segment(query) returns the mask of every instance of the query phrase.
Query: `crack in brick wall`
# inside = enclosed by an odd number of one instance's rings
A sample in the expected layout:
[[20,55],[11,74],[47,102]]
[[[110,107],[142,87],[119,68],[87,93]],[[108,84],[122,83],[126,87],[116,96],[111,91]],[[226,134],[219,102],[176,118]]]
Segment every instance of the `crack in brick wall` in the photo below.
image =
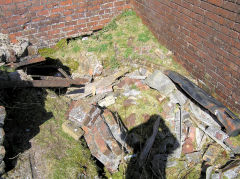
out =
[[216,96],[219,100],[236,112],[240,114],[240,27],[240,0],[234,0],[230,1],[224,0],[171,0],[132,0],[131,2],[134,9],[144,22],[151,30],[162,44],[166,45],[171,50],[174,52],[175,60],[179,61],[192,75],[198,79],[199,85],[209,92],[218,94]]

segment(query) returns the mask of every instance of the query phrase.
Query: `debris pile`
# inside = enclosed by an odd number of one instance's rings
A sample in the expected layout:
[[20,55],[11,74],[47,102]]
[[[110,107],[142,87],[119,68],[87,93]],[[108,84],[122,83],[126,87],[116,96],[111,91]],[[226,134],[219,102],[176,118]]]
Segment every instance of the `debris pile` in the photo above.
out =
[[12,43],[8,37],[8,36],[9,35],[0,33],[0,60],[1,64],[3,62],[7,63],[20,61],[20,57],[21,58],[28,55],[33,56],[31,55],[36,55],[38,50],[35,46],[30,45],[29,40],[24,38],[18,38],[16,43]]
[[[74,100],[69,110],[68,119],[76,126],[84,130],[84,137],[93,156],[103,163],[108,170],[113,173],[117,171],[118,167],[124,163],[128,163],[128,168],[125,174],[127,177],[154,176],[156,177],[172,175],[177,175],[184,176],[190,173],[198,177],[203,175],[209,177],[220,175],[230,178],[234,176],[239,176],[240,168],[236,161],[239,162],[240,146],[231,135],[239,135],[239,119],[224,106],[213,98],[208,96],[204,93],[195,84],[194,89],[190,88],[193,83],[179,74],[171,71],[162,72],[157,70],[151,74],[147,69],[141,68],[129,73],[125,70],[95,80],[91,83],[87,84],[84,89],[69,88],[66,95]],[[154,106],[149,109],[145,107],[149,103]],[[202,103],[208,104],[215,103],[209,108]],[[218,117],[220,112],[222,117]]]

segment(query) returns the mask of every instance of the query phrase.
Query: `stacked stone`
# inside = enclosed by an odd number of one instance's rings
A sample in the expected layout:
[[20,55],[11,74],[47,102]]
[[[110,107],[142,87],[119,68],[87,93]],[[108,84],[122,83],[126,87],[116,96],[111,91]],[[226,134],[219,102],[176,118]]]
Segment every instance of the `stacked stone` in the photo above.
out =
[[5,155],[5,149],[3,145],[4,138],[5,134],[3,129],[4,121],[6,116],[6,112],[4,107],[2,106],[0,106],[0,175],[4,173],[5,172],[4,168],[5,170],[5,164],[3,160]]
[[124,130],[121,130],[113,114],[108,110],[102,110],[98,107],[93,105],[89,105],[80,100],[73,103],[69,113],[69,120],[74,122],[78,124],[85,132],[84,137],[91,152],[93,156],[95,156],[98,160],[104,164],[107,169],[111,172],[117,171],[120,162],[122,157],[125,142],[124,141]]

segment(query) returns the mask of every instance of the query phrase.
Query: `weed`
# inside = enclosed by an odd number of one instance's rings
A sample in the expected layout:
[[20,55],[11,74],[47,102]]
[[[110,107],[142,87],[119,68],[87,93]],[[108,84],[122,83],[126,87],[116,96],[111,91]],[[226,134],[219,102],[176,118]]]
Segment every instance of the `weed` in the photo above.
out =
[[133,49],[131,48],[127,48],[124,53],[124,58],[128,58],[133,52]]
[[122,17],[135,16],[136,16],[136,13],[132,10],[127,10],[123,12],[120,16]]
[[49,58],[53,57],[53,55],[57,50],[53,48],[41,48],[43,49],[39,49],[39,51],[38,51],[40,55],[46,58],[47,57],[51,57]]
[[110,67],[113,69],[119,68],[120,65],[117,60],[115,56],[112,56],[110,60]]
[[150,36],[149,38],[148,34],[144,33],[142,33],[138,35],[138,41],[145,42],[149,41],[150,40]]
[[113,20],[109,23],[108,22],[107,26],[105,26],[102,30],[102,32],[108,32],[110,30],[116,30],[118,26],[115,19]]
[[72,49],[72,51],[75,53],[79,52],[81,48],[80,47],[76,45],[76,47],[75,45]]
[[112,40],[112,34],[107,34],[103,36],[103,39],[108,40]]
[[122,36],[126,34],[121,31],[117,31],[116,34],[117,37],[121,37]]
[[71,72],[73,72],[77,70],[79,66],[79,64],[76,60],[69,58],[67,58],[66,61],[63,62],[64,65],[68,66],[71,70]]
[[7,72],[13,72],[16,71],[12,68],[11,68],[4,66],[0,66],[0,71]]
[[67,40],[66,39],[62,39],[60,40],[59,40],[57,44],[55,46],[56,49],[62,49],[67,47]]
[[99,45],[94,47],[90,47],[88,48],[88,52],[95,52],[99,53],[107,51],[108,47],[108,44],[101,44]]

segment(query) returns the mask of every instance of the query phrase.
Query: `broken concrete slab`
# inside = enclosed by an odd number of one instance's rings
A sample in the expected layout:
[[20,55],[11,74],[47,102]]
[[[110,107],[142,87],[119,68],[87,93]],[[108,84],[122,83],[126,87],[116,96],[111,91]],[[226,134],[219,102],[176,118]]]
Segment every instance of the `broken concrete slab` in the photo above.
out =
[[106,97],[98,102],[99,106],[103,107],[107,107],[115,103],[115,97],[112,95],[110,95]]
[[190,105],[189,105],[191,113],[194,114],[194,115],[196,118],[207,126],[212,126],[218,129],[221,129],[221,125],[217,122],[216,123],[216,119],[215,119],[206,111],[202,109],[198,106],[192,102],[190,102]]
[[179,90],[175,89],[169,96],[170,97],[170,101],[176,104],[178,104],[182,106],[185,104],[188,98],[181,92]]
[[160,93],[162,95],[168,96],[168,94],[170,94],[175,88],[176,90],[176,88],[173,82],[165,75],[160,71],[159,70],[155,70],[157,71],[154,71],[152,75],[148,76],[148,77],[145,81],[145,83],[151,87],[152,88],[157,89]]

